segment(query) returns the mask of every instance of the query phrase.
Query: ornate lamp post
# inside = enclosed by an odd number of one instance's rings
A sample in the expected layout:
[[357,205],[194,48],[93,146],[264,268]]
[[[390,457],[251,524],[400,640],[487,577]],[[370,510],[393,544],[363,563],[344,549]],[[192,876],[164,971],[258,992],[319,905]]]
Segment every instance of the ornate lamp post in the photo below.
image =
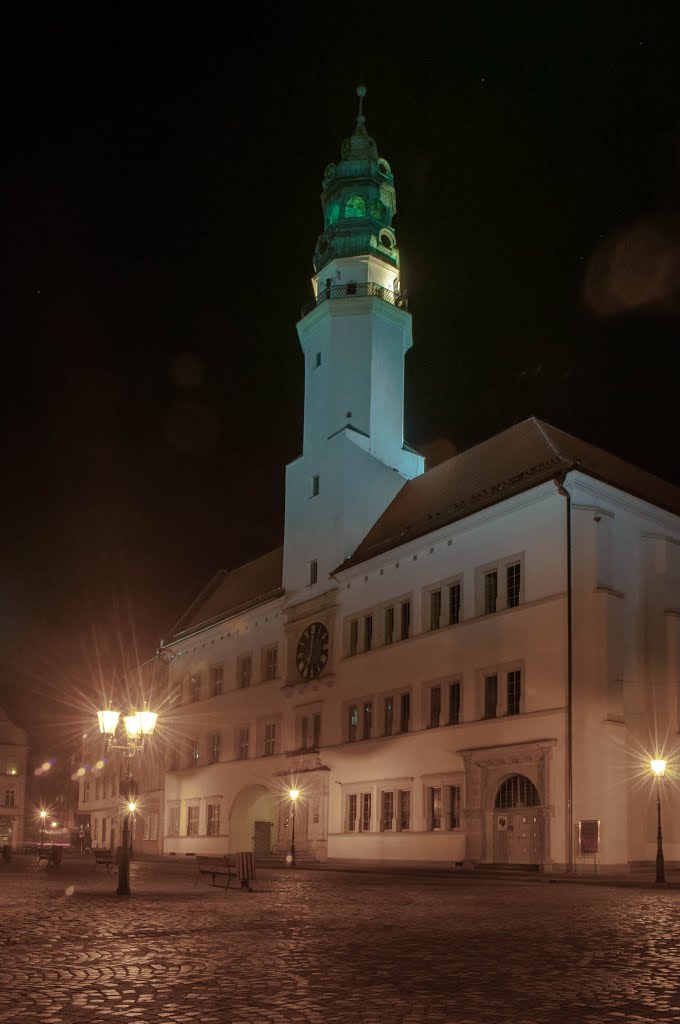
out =
[[291,801],[292,809],[291,847],[290,848],[290,866],[295,869],[296,865],[295,831],[296,803],[299,796],[299,790],[291,788],[289,791],[289,796]]
[[[138,712],[133,710],[128,716],[109,708],[97,712],[100,731],[105,736],[105,751],[112,749],[121,750],[127,758],[127,770],[121,793],[126,802],[124,810],[122,832],[117,894],[123,896],[130,896],[129,874],[130,870],[130,844],[131,840],[130,819],[136,809],[136,785],[131,776],[130,759],[139,751],[143,749],[146,737],[153,735],[158,715],[145,707],[144,711]],[[116,744],[114,739],[122,716],[126,734],[124,743]]]
[[666,760],[662,759],[654,759],[649,762],[657,781],[657,820],[658,824],[657,835],[656,874],[655,883],[665,883],[664,854],[663,856],[662,835],[661,802],[661,784],[666,768]]

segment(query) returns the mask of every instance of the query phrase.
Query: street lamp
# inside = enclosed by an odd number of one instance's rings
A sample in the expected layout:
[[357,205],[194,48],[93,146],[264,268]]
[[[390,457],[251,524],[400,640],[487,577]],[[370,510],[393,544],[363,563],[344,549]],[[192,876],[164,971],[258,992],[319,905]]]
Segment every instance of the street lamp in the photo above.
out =
[[[130,759],[138,752],[143,750],[146,737],[153,735],[158,715],[147,708],[140,712],[133,710],[127,716],[109,707],[97,712],[100,731],[105,736],[105,753],[112,749],[121,750],[127,758],[127,770],[121,793],[126,802],[124,809],[117,895],[130,896],[129,876],[130,872],[130,818],[136,810],[136,785],[131,776]],[[125,742],[120,744],[113,742],[122,716],[125,729]]]
[[299,796],[299,790],[291,788],[289,791],[289,795],[292,806],[292,823],[291,836],[290,859],[290,864],[292,868],[296,867],[295,833],[296,802]]
[[39,815],[41,824],[41,851],[44,847],[44,839],[45,825],[45,821],[47,817],[47,810],[43,809],[39,811]]
[[655,883],[665,883],[664,859],[662,841],[661,800],[661,782],[665,772],[667,762],[663,759],[651,759],[650,764],[651,768],[657,780],[657,820],[658,824],[657,835],[656,874]]

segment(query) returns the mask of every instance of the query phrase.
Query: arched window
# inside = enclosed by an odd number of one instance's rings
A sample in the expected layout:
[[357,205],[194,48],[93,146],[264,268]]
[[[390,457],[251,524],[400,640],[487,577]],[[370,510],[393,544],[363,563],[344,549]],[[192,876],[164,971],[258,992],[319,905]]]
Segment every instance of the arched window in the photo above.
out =
[[523,807],[540,806],[539,794],[531,780],[525,776],[516,774],[509,777],[501,784],[496,794],[494,805],[495,809],[505,809]]
[[361,195],[355,194],[348,199],[345,206],[345,218],[351,218],[366,217],[366,204],[365,200]]

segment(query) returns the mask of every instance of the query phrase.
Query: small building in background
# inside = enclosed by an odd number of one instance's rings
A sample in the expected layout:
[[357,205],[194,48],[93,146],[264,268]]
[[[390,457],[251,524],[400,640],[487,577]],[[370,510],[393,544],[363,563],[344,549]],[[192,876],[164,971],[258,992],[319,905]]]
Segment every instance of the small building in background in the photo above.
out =
[[4,710],[0,707],[0,847],[4,846],[19,847],[24,843],[27,811],[26,783],[28,756],[28,743],[27,732],[10,721]]

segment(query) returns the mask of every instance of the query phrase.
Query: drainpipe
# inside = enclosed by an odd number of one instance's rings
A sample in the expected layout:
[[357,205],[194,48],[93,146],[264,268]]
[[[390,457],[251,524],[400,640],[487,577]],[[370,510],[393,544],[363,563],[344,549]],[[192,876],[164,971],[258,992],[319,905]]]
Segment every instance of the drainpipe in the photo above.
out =
[[573,846],[573,665],[572,642],[572,542],[571,507],[571,495],[565,487],[566,472],[554,480],[558,493],[566,499],[566,533],[567,555],[567,643],[568,647],[567,658],[567,734],[566,738],[567,754],[567,811],[568,839],[567,847],[568,857],[568,873],[572,874],[574,869]]

